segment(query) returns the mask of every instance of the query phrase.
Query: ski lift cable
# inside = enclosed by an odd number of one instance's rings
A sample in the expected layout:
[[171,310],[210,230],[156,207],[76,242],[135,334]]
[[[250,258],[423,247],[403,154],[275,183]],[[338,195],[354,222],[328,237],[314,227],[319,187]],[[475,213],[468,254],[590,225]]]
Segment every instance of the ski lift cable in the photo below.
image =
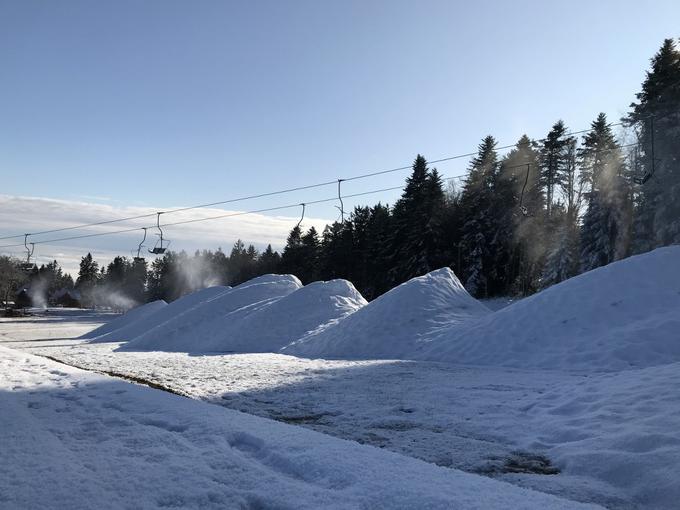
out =
[[[190,210],[234,203],[283,194],[329,186],[335,184],[339,181],[352,181],[411,169],[412,164],[379,171],[360,174],[346,178],[295,187],[269,192],[245,196],[224,200],[168,210],[163,214],[171,214]],[[144,214],[108,220],[40,231],[29,233],[34,236],[99,226],[152,217],[157,213]],[[475,156],[477,152],[473,152],[436,159],[428,162],[430,164],[435,164]],[[505,150],[518,147],[517,143],[496,147],[497,151]],[[569,132],[564,135],[574,135],[589,132],[592,128]],[[0,240],[12,239],[22,237],[22,235],[11,235],[7,236],[0,236]],[[622,122],[609,124],[610,127],[626,125]]]
[[[259,213],[275,211],[299,206],[301,204],[297,204],[240,212],[208,217],[163,224],[162,227],[172,226],[223,218],[241,216],[241,215]],[[134,227],[114,231],[86,234],[62,238],[37,241],[33,244],[43,244],[81,239],[137,231],[141,227]],[[403,185],[396,186],[347,195],[342,195],[342,198],[350,198],[369,195],[387,191],[403,189]],[[338,201],[338,196],[331,198],[305,202],[308,205]],[[468,174],[462,174],[444,178],[442,179],[446,181],[457,179],[464,179]],[[0,245],[0,248],[8,248],[25,246],[22,244],[10,244],[6,245]],[[637,143],[633,143],[617,147],[619,149],[638,145]],[[510,169],[522,167],[527,163],[505,168]],[[616,149],[604,149],[596,153],[605,152]],[[156,225],[146,227],[151,229]],[[330,183],[337,183],[337,181],[333,181]],[[344,182],[350,179],[343,179]],[[152,213],[155,216],[159,213]],[[37,235],[35,234],[26,234],[29,235]]]

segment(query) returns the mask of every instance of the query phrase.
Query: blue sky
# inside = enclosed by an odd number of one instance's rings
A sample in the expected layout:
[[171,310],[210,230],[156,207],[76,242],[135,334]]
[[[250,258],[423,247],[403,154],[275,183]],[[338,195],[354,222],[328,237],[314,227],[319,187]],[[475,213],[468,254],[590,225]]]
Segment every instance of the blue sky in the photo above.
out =
[[[574,129],[584,129],[601,110],[617,121],[635,97],[650,59],[665,37],[679,36],[680,2],[659,0],[650,5],[625,1],[572,2],[326,1],[179,2],[175,1],[0,1],[0,170],[3,194],[102,203],[118,207],[145,206],[158,209],[213,201],[408,164],[418,152],[431,159],[474,150],[482,137],[491,133],[503,144],[515,142],[523,132],[540,138],[559,117]],[[333,196],[333,188],[241,204],[241,209],[266,207]],[[347,194],[403,183],[405,172],[346,184]],[[468,162],[462,160],[437,166],[446,175],[460,175]],[[336,212],[329,204],[307,212],[317,218],[335,218]],[[395,192],[367,198],[361,202],[394,201]],[[37,227],[50,222],[38,215],[33,220]]]

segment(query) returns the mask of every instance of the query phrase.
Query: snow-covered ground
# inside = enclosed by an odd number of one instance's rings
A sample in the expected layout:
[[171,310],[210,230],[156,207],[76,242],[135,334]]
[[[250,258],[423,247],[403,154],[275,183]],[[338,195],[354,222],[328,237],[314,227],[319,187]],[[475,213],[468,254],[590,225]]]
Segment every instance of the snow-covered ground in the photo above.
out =
[[0,347],[0,507],[9,509],[30,508],[253,508],[480,508],[578,508],[573,502],[457,471],[279,423],[213,406],[142,386],[64,366],[45,359]]
[[0,346],[0,473],[0,507],[5,508],[436,508],[576,508],[573,502],[356,444],[295,427],[209,405],[153,389],[86,372]]
[[458,474],[458,469],[565,498],[620,509],[636,508],[675,509],[680,498],[680,396],[680,247],[669,247],[600,268],[492,312],[470,296],[448,268],[411,280],[367,305],[349,282],[337,281],[304,286],[292,275],[266,275],[232,289],[209,289],[146,313],[144,309],[130,311],[97,331],[127,343],[91,343],[77,338],[111,317],[65,310],[40,317],[0,320],[0,340],[15,349],[60,360],[70,365],[147,383],[181,395],[391,451]]
[[[410,361],[385,361],[311,360],[277,354],[241,354],[204,356],[161,352],[115,352],[116,344],[88,344],[81,341],[30,341],[41,331],[39,318],[0,321],[1,337],[24,341],[3,344],[28,352],[50,356],[84,368],[140,378],[197,399],[374,446],[449,468],[458,468],[578,501],[594,502],[609,508],[673,508],[680,495],[677,474],[680,461],[680,400],[677,391],[680,369],[677,365],[611,374],[585,375],[550,371],[456,366],[451,364]],[[85,326],[76,321],[59,323],[60,337],[77,336]],[[513,473],[515,464],[538,472],[555,466],[562,471],[558,474]],[[97,318],[83,316],[88,328]],[[534,458],[543,455],[552,464]],[[31,319],[31,327],[22,324]]]

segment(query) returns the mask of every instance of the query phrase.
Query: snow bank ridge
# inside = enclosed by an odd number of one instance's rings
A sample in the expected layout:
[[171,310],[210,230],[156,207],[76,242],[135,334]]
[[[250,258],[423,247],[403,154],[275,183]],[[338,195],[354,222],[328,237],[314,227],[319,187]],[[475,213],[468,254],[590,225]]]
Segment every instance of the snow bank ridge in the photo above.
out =
[[680,361],[680,246],[671,246],[616,262],[570,279],[462,327],[444,330],[418,355],[421,359],[524,368],[558,369],[588,371],[611,371],[660,365]]
[[134,308],[113,320],[81,336],[81,338],[85,338],[90,339],[102,336],[132,324],[147,317],[161,309],[169,305],[163,300],[157,300]]
[[282,350],[283,353],[308,357],[331,358],[408,358],[420,343],[428,342],[430,334],[445,326],[454,327],[467,321],[490,313],[486,307],[469,295],[454,273],[448,268],[442,268],[404,283],[386,293],[359,310],[329,327],[314,332]]
[[211,352],[216,350],[215,338],[233,321],[237,319],[237,311],[242,310],[250,313],[303,287],[298,279],[292,275],[264,275],[228,290],[214,297],[177,311],[173,318],[143,333],[122,346],[119,350],[154,350],[184,352]]
[[213,286],[186,295],[181,297],[164,307],[161,307],[151,313],[146,314],[138,320],[92,339],[90,343],[113,342],[118,342],[127,341],[138,336],[153,328],[166,322],[185,310],[223,293],[230,289],[230,287],[220,286]]

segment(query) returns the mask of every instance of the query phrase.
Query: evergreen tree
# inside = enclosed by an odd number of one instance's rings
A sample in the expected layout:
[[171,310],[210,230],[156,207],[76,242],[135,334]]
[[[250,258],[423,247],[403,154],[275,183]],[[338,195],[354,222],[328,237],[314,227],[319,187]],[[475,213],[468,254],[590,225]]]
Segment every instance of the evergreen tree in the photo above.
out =
[[368,207],[361,207],[357,206],[351,214],[348,221],[351,225],[352,239],[351,267],[348,279],[363,293],[369,286],[371,275],[369,268],[369,257],[371,214],[371,209]]
[[581,167],[581,180],[587,187],[587,209],[583,219],[583,225],[581,231],[581,267],[584,272],[627,256],[629,251],[631,220],[631,193],[625,177],[625,167],[623,157],[604,113],[601,113],[592,124],[592,130],[584,136],[583,146],[579,152]]
[[512,229],[513,235],[509,268],[509,283],[507,292],[523,295],[533,293],[538,289],[546,257],[545,230],[545,198],[543,194],[539,158],[535,143],[524,134],[512,150],[501,161],[501,174],[505,180],[511,184],[513,197],[510,201],[512,214]]
[[494,230],[492,208],[493,199],[492,195],[498,169],[498,160],[495,147],[497,141],[491,136],[487,136],[479,146],[477,156],[473,159],[462,191],[460,207],[464,220],[461,230],[461,243],[463,254],[464,271],[462,276],[466,289],[475,296],[489,296],[489,286],[488,275],[491,269],[493,248],[491,242]]
[[317,230],[313,226],[300,238],[300,243],[299,254],[301,263],[299,268],[298,275],[303,284],[308,284],[319,279],[320,242]]
[[445,198],[441,179],[436,170],[428,171],[426,159],[418,154],[413,164],[413,169],[402,195],[395,205],[393,211],[394,234],[392,238],[392,254],[390,274],[391,281],[395,285],[438,268],[443,263],[441,240],[443,229],[443,217]]
[[551,218],[553,211],[553,205],[557,198],[556,192],[561,186],[565,186],[565,179],[571,163],[570,158],[570,150],[574,142],[574,138],[567,135],[567,129],[562,120],[555,123],[545,139],[542,142],[540,153],[541,183],[545,191],[546,201],[546,211],[547,217]]
[[269,244],[259,257],[257,266],[259,274],[269,274],[278,272],[281,258],[278,252],[273,250],[271,244]]
[[577,226],[566,220],[567,215],[566,208],[561,204],[556,204],[555,208],[554,215],[560,217],[561,221],[555,222],[560,226],[556,236],[556,242],[548,256],[541,283],[542,287],[545,288],[577,275],[579,270],[579,234]]
[[543,141],[540,153],[541,181],[546,197],[545,244],[548,255],[541,282],[542,286],[559,282],[563,278],[572,276],[576,273],[578,266],[579,240],[578,217],[582,194],[582,182],[578,178],[576,162],[576,139],[568,135],[566,126],[561,120],[556,123]]
[[230,275],[229,280],[231,285],[237,285],[246,281],[255,276],[256,270],[257,259],[259,255],[253,245],[249,245],[247,248],[242,240],[238,239],[232,248],[229,258],[229,271]]
[[95,287],[99,279],[99,266],[90,253],[87,254],[87,255],[81,258],[78,277],[76,281],[76,287],[81,295],[81,302],[86,306],[95,306],[96,304],[94,297]]
[[393,219],[388,206],[379,203],[370,209],[370,214],[366,230],[366,253],[364,258],[366,271],[366,285],[359,289],[367,299],[373,299],[390,289],[389,270]]
[[350,279],[354,265],[352,258],[353,246],[353,236],[352,225],[351,221],[337,222],[326,226],[322,235],[321,246],[321,260],[320,264],[321,272],[321,278],[327,280],[338,278]]
[[641,92],[637,94],[637,102],[631,103],[631,112],[625,120],[628,124],[636,127],[642,149],[641,174],[650,178],[640,185],[639,190],[640,196],[636,212],[635,231],[635,247],[638,252],[664,245],[680,242],[680,53],[672,39],[666,39],[658,52],[651,60],[651,67],[642,86]]
[[304,272],[305,261],[304,260],[304,250],[302,246],[302,232],[298,224],[289,233],[281,258],[281,271],[285,273],[296,275],[296,276]]
[[142,303],[145,301],[147,276],[147,261],[143,258],[139,260],[135,259],[129,264],[125,278],[124,289],[125,295],[137,303]]
[[160,257],[153,260],[148,276],[148,285],[147,292],[149,301],[153,301],[161,299],[170,301],[173,294],[172,273],[172,266],[174,262],[175,256],[173,252],[166,252],[163,257]]

